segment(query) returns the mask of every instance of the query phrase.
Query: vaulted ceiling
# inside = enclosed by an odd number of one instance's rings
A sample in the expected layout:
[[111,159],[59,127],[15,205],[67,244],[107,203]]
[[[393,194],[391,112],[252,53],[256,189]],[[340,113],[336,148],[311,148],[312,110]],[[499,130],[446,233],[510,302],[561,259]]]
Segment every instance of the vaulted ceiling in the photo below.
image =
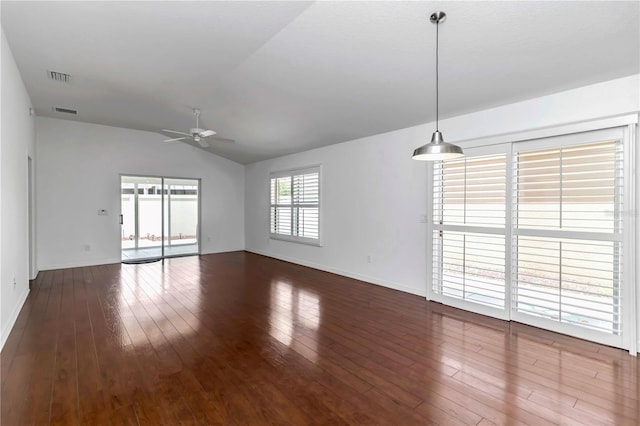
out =
[[[640,2],[347,2],[343,1],[307,2],[1,2],[2,26],[38,115],[157,132],[164,129],[186,130],[194,126],[193,107],[201,108],[201,127],[217,130],[217,135],[236,142],[213,141],[209,151],[243,164],[432,121],[435,117],[435,26],[427,21],[431,11],[444,10],[449,18],[440,28],[440,117],[457,115],[603,81],[640,72]],[[71,74],[71,82],[66,84],[47,78],[47,69]],[[53,111],[54,106],[78,110],[75,117]],[[158,133],[158,144],[167,137]]]

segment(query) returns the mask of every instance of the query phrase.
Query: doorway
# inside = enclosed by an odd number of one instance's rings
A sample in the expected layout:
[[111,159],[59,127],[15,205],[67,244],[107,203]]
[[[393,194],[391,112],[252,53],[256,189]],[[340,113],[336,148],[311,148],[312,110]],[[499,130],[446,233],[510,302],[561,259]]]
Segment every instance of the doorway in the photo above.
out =
[[144,176],[121,175],[121,258],[124,263],[140,263],[171,257],[194,255],[199,254],[199,205],[200,183],[199,179],[190,179]]
[[29,280],[35,279],[37,274],[36,266],[35,223],[34,204],[35,206],[34,193],[35,195],[34,185],[35,181],[34,174],[33,161],[31,157],[28,157],[28,161],[27,170],[28,176],[27,180],[28,184],[28,243],[29,267]]

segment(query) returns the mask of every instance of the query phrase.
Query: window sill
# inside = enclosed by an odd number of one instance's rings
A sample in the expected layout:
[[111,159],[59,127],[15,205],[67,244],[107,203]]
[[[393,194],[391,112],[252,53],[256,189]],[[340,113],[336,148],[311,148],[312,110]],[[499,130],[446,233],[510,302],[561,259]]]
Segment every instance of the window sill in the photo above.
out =
[[269,237],[270,239],[295,243],[313,246],[320,247],[322,246],[320,239],[315,239],[300,237],[291,236],[276,234],[270,234]]

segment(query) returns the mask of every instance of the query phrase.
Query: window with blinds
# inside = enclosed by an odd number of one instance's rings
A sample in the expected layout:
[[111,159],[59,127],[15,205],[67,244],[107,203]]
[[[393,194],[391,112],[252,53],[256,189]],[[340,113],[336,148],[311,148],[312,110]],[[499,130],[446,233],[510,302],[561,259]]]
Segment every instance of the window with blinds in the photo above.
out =
[[498,308],[504,308],[505,300],[505,265],[506,171],[506,154],[471,157],[434,164],[433,241],[433,289],[436,294]]
[[619,334],[621,322],[619,313],[622,263],[623,145],[619,140],[602,142],[543,149],[521,151],[514,154],[513,167],[514,197],[518,204],[513,211],[514,231],[513,235],[514,259],[512,266],[514,311],[614,334]]
[[270,178],[270,234],[271,238],[283,239],[291,241],[315,244],[319,244],[320,230],[320,166],[290,171],[271,173]]

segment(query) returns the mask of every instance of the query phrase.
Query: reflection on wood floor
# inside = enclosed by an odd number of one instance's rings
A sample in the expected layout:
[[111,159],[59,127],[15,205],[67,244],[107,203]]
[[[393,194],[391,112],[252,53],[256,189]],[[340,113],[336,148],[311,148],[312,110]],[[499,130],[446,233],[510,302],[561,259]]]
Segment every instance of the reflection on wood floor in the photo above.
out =
[[626,352],[526,326],[494,320],[428,302],[422,298],[245,252],[232,253],[169,259],[159,263],[136,265],[109,265],[41,272],[33,283],[31,293],[2,352],[1,425],[50,424],[135,424],[306,425],[519,424],[640,424],[638,360]]

